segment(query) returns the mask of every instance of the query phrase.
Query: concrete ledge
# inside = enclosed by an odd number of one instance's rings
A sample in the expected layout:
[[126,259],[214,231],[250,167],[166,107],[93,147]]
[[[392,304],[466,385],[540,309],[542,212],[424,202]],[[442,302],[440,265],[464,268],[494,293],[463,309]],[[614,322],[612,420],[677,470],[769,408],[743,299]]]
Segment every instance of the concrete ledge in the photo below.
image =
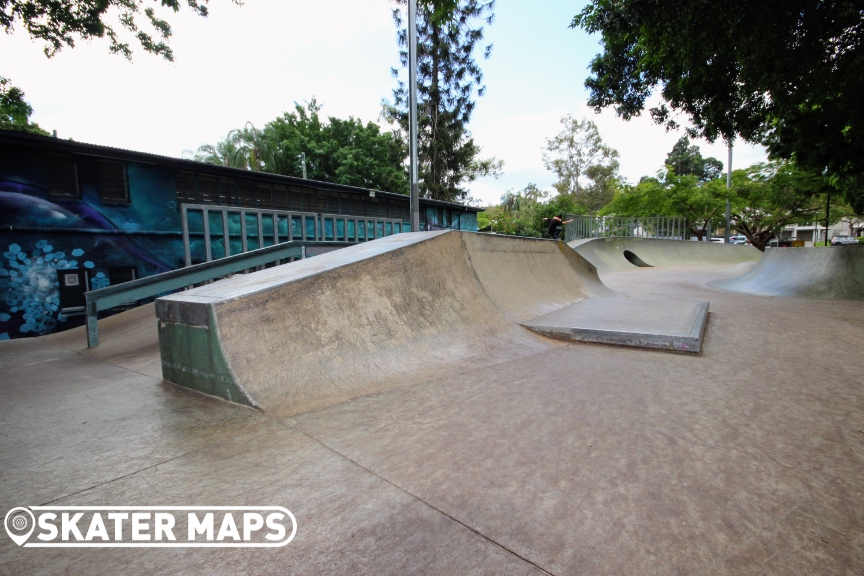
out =
[[575,341],[667,350],[679,352],[700,353],[709,313],[709,303],[617,300],[611,299],[593,299],[583,301],[558,311],[542,316],[522,325],[545,336],[567,341]]

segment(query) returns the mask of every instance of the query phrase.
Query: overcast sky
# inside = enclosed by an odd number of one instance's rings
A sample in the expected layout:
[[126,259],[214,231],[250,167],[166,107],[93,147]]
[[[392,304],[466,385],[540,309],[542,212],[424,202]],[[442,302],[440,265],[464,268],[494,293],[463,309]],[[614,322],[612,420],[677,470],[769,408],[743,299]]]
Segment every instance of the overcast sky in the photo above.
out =
[[[247,0],[241,8],[226,0],[212,0],[209,19],[194,16],[188,8],[168,17],[174,29],[174,64],[136,49],[133,64],[107,53],[107,40],[82,43],[48,60],[42,53],[42,43],[31,42],[24,31],[0,35],[1,73],[23,90],[35,111],[32,119],[44,128],[79,141],[174,156],[219,138],[250,121],[258,128],[299,103],[316,96],[326,115],[378,121],[382,97],[390,98],[395,82],[389,70],[398,65],[398,49],[389,0],[327,0],[315,3],[286,0]],[[645,117],[624,123],[610,110],[598,115],[586,107],[587,93],[583,85],[590,59],[599,51],[597,38],[567,27],[581,3],[554,0],[523,2],[498,0],[494,23],[486,28],[486,40],[494,45],[491,58],[481,62],[488,93],[478,101],[470,128],[484,155],[504,159],[504,177],[473,182],[470,193],[485,204],[496,203],[504,191],[534,183],[549,190],[555,178],[544,169],[541,154],[545,139],[560,131],[559,118],[568,113],[595,120],[605,141],[620,152],[621,172],[630,182],[657,171],[681,133],[668,133]],[[740,168],[765,159],[762,147],[736,146],[732,167]],[[698,142],[704,156],[714,156],[726,163],[726,145]]]

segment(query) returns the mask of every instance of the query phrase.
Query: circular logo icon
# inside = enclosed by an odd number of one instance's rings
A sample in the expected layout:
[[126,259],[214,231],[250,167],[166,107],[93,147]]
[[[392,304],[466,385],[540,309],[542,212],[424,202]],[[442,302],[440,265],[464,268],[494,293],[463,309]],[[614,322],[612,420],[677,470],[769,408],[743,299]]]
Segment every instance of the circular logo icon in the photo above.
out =
[[6,515],[4,523],[8,536],[19,546],[24,544],[34,530],[36,522],[34,516],[30,510],[24,507],[17,507],[9,511]]

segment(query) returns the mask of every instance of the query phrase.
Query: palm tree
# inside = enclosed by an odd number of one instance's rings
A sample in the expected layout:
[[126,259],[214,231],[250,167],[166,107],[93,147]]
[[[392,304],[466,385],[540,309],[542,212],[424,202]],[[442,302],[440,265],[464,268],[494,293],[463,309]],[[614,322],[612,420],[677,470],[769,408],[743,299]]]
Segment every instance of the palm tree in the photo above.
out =
[[196,161],[228,167],[245,169],[247,162],[247,155],[245,151],[229,133],[229,137],[219,141],[215,144],[204,144],[199,147],[192,157]]
[[237,143],[239,148],[242,149],[247,161],[247,169],[254,171],[261,171],[266,162],[273,166],[274,160],[274,145],[264,132],[256,129],[251,122],[247,122],[242,130],[238,129],[229,132],[228,138]]
[[204,144],[199,147],[196,152],[185,151],[184,155],[190,156],[197,161],[228,167],[257,171],[261,171],[266,161],[273,164],[275,146],[264,132],[258,130],[248,121],[244,128],[231,130],[226,137],[215,144]]

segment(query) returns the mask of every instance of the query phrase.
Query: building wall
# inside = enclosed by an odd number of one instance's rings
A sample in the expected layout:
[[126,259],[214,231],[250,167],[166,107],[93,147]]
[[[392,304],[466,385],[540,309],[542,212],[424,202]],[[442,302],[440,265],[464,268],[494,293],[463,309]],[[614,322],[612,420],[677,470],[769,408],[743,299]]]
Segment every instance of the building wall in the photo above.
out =
[[[184,262],[179,203],[184,202],[402,219],[408,223],[408,201],[365,191],[323,189],[318,183],[280,178],[245,177],[244,173],[187,162],[180,168],[159,161],[147,162],[62,150],[62,142],[51,141],[53,147],[23,146],[0,141],[0,332],[0,339],[47,334],[80,323],[75,317],[82,302],[84,288],[93,289],[182,267]],[[476,231],[476,213],[451,206],[421,205],[421,229],[453,228]],[[73,272],[80,275],[79,287],[60,285],[75,280]]]

